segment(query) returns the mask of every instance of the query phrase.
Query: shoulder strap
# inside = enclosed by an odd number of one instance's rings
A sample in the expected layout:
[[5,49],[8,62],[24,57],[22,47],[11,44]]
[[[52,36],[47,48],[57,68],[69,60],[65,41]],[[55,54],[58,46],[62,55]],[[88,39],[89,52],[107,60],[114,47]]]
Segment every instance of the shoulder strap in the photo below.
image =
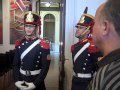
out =
[[90,43],[89,42],[85,44],[77,53],[74,57],[74,63],[78,57],[83,51],[89,47]]

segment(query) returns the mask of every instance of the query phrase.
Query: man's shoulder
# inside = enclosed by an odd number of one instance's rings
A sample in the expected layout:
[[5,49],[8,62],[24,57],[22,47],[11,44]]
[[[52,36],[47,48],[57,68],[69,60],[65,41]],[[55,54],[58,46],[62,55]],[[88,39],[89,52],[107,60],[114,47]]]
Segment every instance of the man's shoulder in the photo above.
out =
[[[102,88],[104,89],[102,90],[107,90],[105,88],[110,88],[108,89],[112,88],[119,83],[120,75],[120,59],[119,61],[115,61],[108,64],[104,66],[99,69],[96,76],[97,78],[95,79],[100,79],[100,81],[104,82],[102,83],[99,82],[98,84],[100,84],[98,85],[103,84],[101,86],[104,86]],[[106,86],[109,84],[109,86],[107,87]],[[114,90],[113,88],[112,90]],[[115,90],[117,90],[116,88]],[[98,76],[100,77],[97,77]],[[119,85],[120,87],[120,84]]]
[[50,43],[48,39],[40,38],[40,46],[45,49],[50,49]]
[[78,42],[76,43],[71,45],[71,52],[74,51],[75,48],[81,44]]
[[21,41],[20,40],[16,40],[15,43],[15,48],[17,48],[21,43]]
[[19,39],[15,41],[15,48],[16,48],[21,45],[21,43],[24,41],[24,37],[23,39]]
[[88,41],[90,44],[88,48],[88,50],[91,54],[92,53],[100,52],[98,48],[96,46],[92,38],[88,38]]
[[[101,66],[97,72],[97,74],[101,74],[99,76],[101,76],[102,75],[104,77],[104,79],[108,80],[107,79],[109,79],[117,76],[116,75],[120,75],[120,60],[117,60],[103,66]],[[99,72],[102,72],[102,73]],[[103,74],[104,73],[104,74]],[[115,74],[116,73],[116,74]]]
[[[120,57],[119,59],[112,62],[108,64],[108,67],[107,71],[109,72],[113,71],[111,72],[116,72],[116,70],[120,72]],[[104,67],[105,67],[105,66],[104,65]]]

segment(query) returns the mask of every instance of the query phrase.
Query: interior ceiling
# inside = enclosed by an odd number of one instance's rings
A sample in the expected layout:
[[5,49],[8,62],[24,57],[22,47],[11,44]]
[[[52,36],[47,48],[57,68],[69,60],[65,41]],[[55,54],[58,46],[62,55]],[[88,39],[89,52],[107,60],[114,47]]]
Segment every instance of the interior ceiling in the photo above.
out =
[[59,7],[60,1],[62,0],[40,0],[41,2],[41,7],[47,7],[45,5],[46,3],[50,3],[50,6],[48,7]]
[[41,0],[41,2],[60,2],[62,0]]

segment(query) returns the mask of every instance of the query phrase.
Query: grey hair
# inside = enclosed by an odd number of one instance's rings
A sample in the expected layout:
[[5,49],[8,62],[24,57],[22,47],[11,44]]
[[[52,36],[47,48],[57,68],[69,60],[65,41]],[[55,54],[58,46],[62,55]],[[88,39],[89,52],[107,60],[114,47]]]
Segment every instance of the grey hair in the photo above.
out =
[[108,0],[104,5],[104,7],[101,11],[101,15],[99,15],[103,18],[104,18],[109,21],[113,23],[114,26],[116,31],[119,35],[120,37],[120,1],[118,0]]

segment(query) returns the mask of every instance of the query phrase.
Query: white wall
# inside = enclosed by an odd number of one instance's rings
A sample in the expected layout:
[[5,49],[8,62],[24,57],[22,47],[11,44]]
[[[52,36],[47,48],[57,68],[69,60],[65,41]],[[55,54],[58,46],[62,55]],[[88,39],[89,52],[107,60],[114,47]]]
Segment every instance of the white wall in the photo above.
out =
[[70,59],[71,61],[71,54],[70,49],[71,51],[71,45],[75,43],[76,41],[77,43],[77,38],[76,40],[74,33],[75,35],[75,27],[74,27],[77,23],[78,22],[80,17],[83,13],[84,10],[87,5],[88,9],[88,13],[94,15],[95,15],[96,10],[100,4],[106,1],[107,0],[93,0],[95,1],[91,0],[66,0],[66,20],[65,25],[66,23],[65,28],[65,57],[66,59]]
[[10,21],[9,23],[10,19],[10,13],[9,6],[10,8],[9,0],[2,0],[2,2],[3,8],[2,6],[3,10],[3,44],[0,45],[0,53],[5,53],[7,51],[14,49],[14,45],[10,45]]

